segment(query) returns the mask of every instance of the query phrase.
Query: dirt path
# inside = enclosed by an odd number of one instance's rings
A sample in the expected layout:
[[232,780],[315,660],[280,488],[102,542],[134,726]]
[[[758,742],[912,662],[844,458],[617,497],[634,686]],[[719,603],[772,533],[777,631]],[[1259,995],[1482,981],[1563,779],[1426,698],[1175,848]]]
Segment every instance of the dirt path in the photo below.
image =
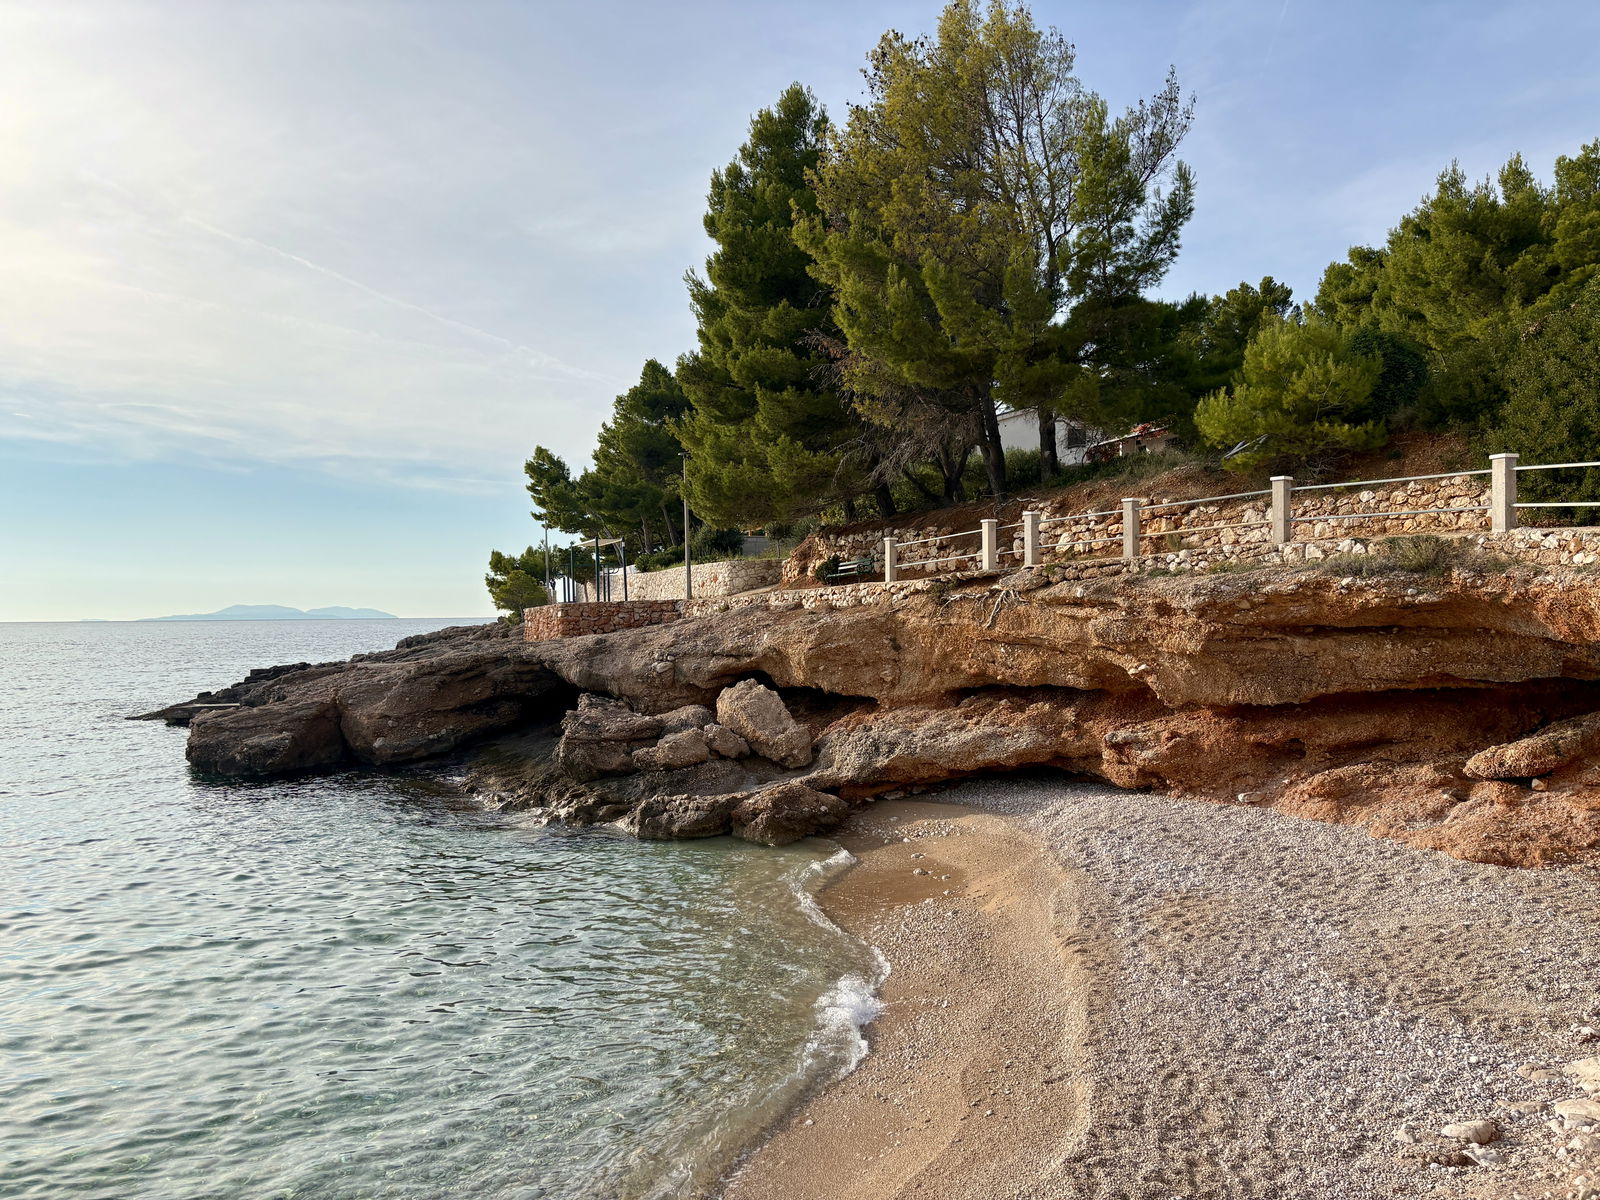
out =
[[[1551,1104],[1584,1096],[1562,1065],[1600,1053],[1600,881],[1592,871],[1503,871],[1414,850],[1349,829],[1242,807],[1193,804],[1093,787],[1013,780],[965,785],[946,794],[978,809],[880,804],[864,813],[845,840],[863,862],[822,898],[839,921],[884,949],[894,967],[870,1056],[858,1071],[799,1110],[734,1176],[727,1200],[967,1199],[1104,1200],[1567,1196],[1577,1175],[1600,1181],[1600,1137],[1589,1150],[1584,1119],[1561,1121]],[[1476,1164],[1438,1130],[1448,1122],[1492,1117],[1505,1133]]]

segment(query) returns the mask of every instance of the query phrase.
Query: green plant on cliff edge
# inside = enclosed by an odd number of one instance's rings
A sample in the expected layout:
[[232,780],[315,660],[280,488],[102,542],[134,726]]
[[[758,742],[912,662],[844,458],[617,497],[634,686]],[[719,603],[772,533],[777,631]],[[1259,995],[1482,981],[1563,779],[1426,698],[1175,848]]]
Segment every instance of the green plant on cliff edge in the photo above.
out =
[[1347,554],[1328,557],[1318,564],[1319,569],[1332,573],[1365,578],[1401,574],[1441,577],[1458,568],[1492,571],[1505,570],[1510,564],[1487,553],[1467,538],[1448,538],[1430,534],[1418,535],[1385,538],[1365,554]]

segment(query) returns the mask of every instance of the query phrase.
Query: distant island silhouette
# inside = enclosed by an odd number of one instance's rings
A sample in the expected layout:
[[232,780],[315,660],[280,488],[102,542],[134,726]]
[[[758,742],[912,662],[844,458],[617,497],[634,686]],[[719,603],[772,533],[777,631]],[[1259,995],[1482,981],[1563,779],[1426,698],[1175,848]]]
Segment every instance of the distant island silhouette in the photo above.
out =
[[233,605],[213,612],[200,614],[183,614],[139,619],[143,621],[211,621],[358,619],[397,619],[395,614],[371,608],[354,608],[339,606],[321,607],[307,610],[277,605]]

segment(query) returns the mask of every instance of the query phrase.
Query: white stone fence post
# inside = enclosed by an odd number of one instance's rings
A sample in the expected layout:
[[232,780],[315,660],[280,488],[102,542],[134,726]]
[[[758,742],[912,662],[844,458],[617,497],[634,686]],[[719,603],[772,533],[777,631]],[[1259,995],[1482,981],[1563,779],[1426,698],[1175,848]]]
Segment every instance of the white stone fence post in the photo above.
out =
[[1136,562],[1140,556],[1141,542],[1141,500],[1137,498],[1121,498],[1122,523],[1123,561],[1130,563]]
[[1282,546],[1292,541],[1292,499],[1294,480],[1293,476],[1273,476],[1270,481],[1270,493],[1269,516],[1271,541]]
[[896,541],[893,536],[885,536],[883,540],[883,574],[885,583],[891,583],[896,581],[898,574],[897,565]]
[[980,566],[983,571],[994,571],[999,569],[998,535],[998,519],[991,518],[980,521],[981,545]]
[[1032,568],[1039,566],[1040,530],[1041,513],[1037,511],[1029,510],[1022,513],[1023,547],[1024,568]]
[[1517,470],[1520,457],[1518,453],[1497,453],[1490,456],[1490,490],[1489,511],[1491,532],[1500,533],[1512,531],[1518,527],[1517,501]]

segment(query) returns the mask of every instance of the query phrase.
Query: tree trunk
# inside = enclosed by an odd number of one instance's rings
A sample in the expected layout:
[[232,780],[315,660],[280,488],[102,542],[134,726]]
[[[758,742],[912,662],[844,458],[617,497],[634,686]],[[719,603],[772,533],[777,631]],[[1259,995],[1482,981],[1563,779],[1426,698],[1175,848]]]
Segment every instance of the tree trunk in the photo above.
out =
[[1056,432],[1057,422],[1055,413],[1042,405],[1038,410],[1039,425],[1040,463],[1041,482],[1053,479],[1060,471]]
[[880,516],[887,518],[895,516],[897,511],[891,490],[886,483],[878,483],[874,489],[874,496]]
[[[927,501],[937,503],[941,500],[941,496],[930,489],[922,481],[912,470],[902,468],[902,475]],[[948,487],[946,493],[943,499],[948,499]],[[943,471],[941,467],[941,474],[943,477]]]
[[979,448],[982,456],[991,494],[997,500],[1005,495],[1007,484],[1005,461],[996,408],[992,395],[986,390],[979,401],[979,411],[982,439]]
[[939,464],[944,492],[944,498],[947,503],[959,503],[966,499],[964,480],[965,469],[971,453],[971,446],[963,448],[957,456],[946,452],[941,454]]
[[674,531],[674,527],[665,498],[661,502],[661,512],[667,545],[680,544]]
[[847,498],[843,501],[844,519],[845,524],[852,523],[857,519],[856,514],[855,503],[853,498]]

